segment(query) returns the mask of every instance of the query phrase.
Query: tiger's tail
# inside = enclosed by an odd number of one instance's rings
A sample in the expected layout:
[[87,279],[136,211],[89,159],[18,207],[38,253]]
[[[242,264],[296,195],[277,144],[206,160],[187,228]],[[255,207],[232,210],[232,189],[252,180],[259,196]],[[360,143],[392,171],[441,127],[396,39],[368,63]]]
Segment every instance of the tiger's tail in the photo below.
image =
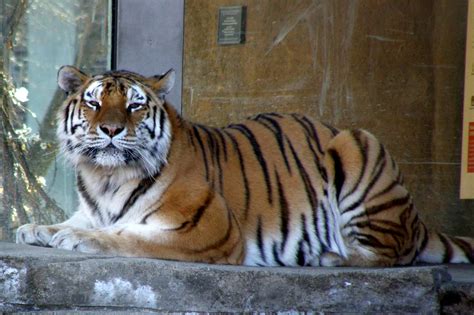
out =
[[427,230],[424,224],[421,225],[422,231],[420,239],[419,237],[417,262],[434,264],[445,263],[474,263],[474,238],[453,236],[442,233],[435,232]]

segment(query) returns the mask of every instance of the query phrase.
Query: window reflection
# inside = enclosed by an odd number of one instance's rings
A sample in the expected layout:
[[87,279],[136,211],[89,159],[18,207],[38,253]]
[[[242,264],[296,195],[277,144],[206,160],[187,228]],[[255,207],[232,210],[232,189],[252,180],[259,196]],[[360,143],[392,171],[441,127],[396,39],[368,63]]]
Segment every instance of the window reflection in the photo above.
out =
[[61,159],[55,139],[55,122],[56,112],[64,98],[63,92],[57,89],[56,72],[62,64],[74,64],[91,73],[101,72],[110,66],[110,5],[110,0],[77,1],[73,0],[1,0],[0,5],[0,38],[3,45],[0,48],[0,153],[2,157],[0,161],[0,239],[13,239],[15,229],[20,225],[31,222],[49,224],[64,220],[76,207],[76,195],[74,191],[74,171]]

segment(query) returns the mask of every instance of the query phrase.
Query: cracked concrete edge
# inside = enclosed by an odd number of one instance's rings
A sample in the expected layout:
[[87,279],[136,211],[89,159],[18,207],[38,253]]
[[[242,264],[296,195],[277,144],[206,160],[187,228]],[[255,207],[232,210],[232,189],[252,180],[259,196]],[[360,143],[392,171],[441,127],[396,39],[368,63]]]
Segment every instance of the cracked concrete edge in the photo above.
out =
[[0,243],[0,311],[13,308],[22,309],[85,309],[90,308],[122,310],[218,312],[264,311],[268,312],[287,311],[350,312],[440,312],[438,292],[440,287],[450,279],[445,267],[441,266],[379,269],[341,268],[253,268],[249,267],[197,264],[148,259],[138,259],[98,256],[4,243]]
[[443,284],[440,288],[439,292],[439,296],[441,308],[441,312],[444,314],[472,314],[474,307],[474,283],[452,282],[448,282]]

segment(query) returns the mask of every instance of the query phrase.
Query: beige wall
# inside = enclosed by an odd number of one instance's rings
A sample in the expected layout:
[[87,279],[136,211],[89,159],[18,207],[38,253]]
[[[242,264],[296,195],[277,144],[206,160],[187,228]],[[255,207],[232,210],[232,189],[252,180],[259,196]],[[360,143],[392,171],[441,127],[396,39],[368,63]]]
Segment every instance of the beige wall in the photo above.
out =
[[[340,128],[365,128],[377,135],[386,145],[400,164],[422,216],[431,227],[457,234],[474,235],[474,201],[460,201],[458,197],[459,183],[463,80],[467,6],[466,0],[271,0],[187,0],[185,4],[184,76],[183,87],[183,114],[188,119],[214,125],[223,125],[256,113],[272,111],[305,113]],[[247,6],[247,41],[244,45],[217,46],[217,18],[219,6],[242,4]]]

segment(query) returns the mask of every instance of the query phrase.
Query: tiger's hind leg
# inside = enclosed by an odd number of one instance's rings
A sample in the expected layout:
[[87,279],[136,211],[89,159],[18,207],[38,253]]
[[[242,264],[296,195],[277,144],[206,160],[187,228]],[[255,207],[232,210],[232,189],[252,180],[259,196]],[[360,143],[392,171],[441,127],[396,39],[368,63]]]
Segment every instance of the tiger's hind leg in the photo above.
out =
[[409,264],[414,260],[416,253],[416,240],[420,223],[408,191],[404,188],[401,174],[396,164],[382,144],[371,134],[363,130],[354,130],[341,132],[329,142],[326,153],[325,160],[328,176],[328,194],[332,210],[339,218],[339,228],[346,247],[346,251],[343,256],[338,253],[326,253],[321,256],[321,265],[328,264],[348,266],[388,266]]

